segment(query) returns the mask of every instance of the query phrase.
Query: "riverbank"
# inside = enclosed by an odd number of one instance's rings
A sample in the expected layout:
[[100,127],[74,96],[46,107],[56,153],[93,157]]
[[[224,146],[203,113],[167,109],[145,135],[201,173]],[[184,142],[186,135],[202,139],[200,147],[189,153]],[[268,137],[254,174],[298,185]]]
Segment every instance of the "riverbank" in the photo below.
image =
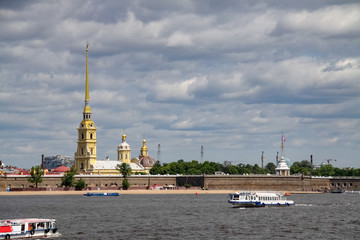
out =
[[[86,192],[99,193],[118,193],[122,195],[127,194],[185,194],[229,194],[229,193],[238,191],[240,190],[209,190],[191,189],[187,190],[183,189],[181,190],[97,190],[85,191],[87,190],[81,191],[20,191],[0,192],[0,196],[16,196],[39,195],[80,195],[88,193]],[[296,194],[313,194],[320,193],[322,192],[299,191],[287,191],[285,193]],[[284,193],[285,191],[279,191]]]

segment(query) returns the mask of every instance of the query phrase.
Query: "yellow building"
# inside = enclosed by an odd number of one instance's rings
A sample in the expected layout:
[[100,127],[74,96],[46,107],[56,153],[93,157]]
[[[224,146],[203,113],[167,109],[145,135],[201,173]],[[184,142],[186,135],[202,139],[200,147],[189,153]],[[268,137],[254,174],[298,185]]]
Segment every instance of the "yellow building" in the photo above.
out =
[[86,73],[85,96],[85,105],[83,111],[83,118],[78,129],[78,133],[77,150],[75,154],[75,168],[80,171],[85,171],[92,168],[92,165],[96,163],[97,158],[96,151],[96,128],[94,123],[91,119],[91,109],[89,103],[89,87],[88,64],[88,43],[86,46]]
[[119,146],[118,144],[118,161],[124,162],[125,163],[130,164],[131,160],[131,150],[130,146],[126,141],[126,137],[125,132],[122,136],[122,142]]
[[[77,150],[75,153],[75,161],[74,165],[76,170],[81,173],[86,174],[86,173],[93,174],[113,175],[117,175],[120,173],[116,168],[118,164],[126,163],[130,165],[133,173],[137,172],[148,173],[151,168],[147,165],[145,169],[138,159],[131,160],[131,147],[126,141],[126,135],[122,134],[122,143],[119,145],[117,150],[118,154],[118,160],[110,160],[108,157],[101,161],[97,161],[96,146],[96,128],[94,123],[91,119],[91,109],[89,103],[90,100],[89,95],[89,85],[88,62],[88,43],[86,46],[86,72],[85,95],[85,105],[83,111],[83,119],[80,124],[79,128],[77,128],[78,132]],[[141,149],[141,155],[148,156],[148,151],[144,141],[143,146]]]

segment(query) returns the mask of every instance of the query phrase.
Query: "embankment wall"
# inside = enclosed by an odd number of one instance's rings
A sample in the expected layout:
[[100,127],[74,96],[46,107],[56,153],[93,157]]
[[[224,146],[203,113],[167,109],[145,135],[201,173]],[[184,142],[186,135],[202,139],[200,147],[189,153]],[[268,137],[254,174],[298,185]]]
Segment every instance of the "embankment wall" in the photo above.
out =
[[[175,176],[165,176],[139,175],[137,176],[130,176],[128,179],[132,188],[146,189],[148,186],[159,185],[167,186],[168,185],[175,185],[182,188],[185,184],[189,184],[194,187],[198,187],[210,189],[249,190],[265,190],[288,191],[330,191],[335,189],[360,191],[360,177],[339,177],[333,178],[302,176],[285,176],[263,175],[219,175]],[[75,180],[84,179],[88,187],[117,188],[121,187],[123,178],[120,176],[78,175]],[[28,176],[0,176],[0,191],[5,191],[9,188],[14,189],[33,187],[35,185],[27,181]],[[56,190],[61,184],[61,176],[44,176],[42,183],[38,184],[39,188]]]

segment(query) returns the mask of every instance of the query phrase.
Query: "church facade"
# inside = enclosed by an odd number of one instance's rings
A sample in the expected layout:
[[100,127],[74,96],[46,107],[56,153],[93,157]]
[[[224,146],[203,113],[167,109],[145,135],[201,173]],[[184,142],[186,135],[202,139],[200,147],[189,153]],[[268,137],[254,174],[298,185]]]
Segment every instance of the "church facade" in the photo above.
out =
[[[140,152],[139,158],[131,159],[131,147],[126,141],[126,137],[125,132],[122,136],[122,141],[117,150],[117,160],[110,160],[109,158],[99,161],[97,160],[96,137],[96,128],[94,123],[91,118],[91,114],[89,90],[88,56],[88,43],[86,46],[86,71],[85,94],[85,105],[83,111],[83,119],[80,123],[79,127],[77,128],[78,132],[77,149],[75,153],[75,159],[74,166],[77,171],[83,174],[117,175],[121,173],[115,168],[123,163],[129,164],[132,170],[132,173],[143,173],[147,174],[155,163],[155,160],[149,157],[145,139],[143,142],[143,146]],[[140,161],[145,158],[149,159],[146,161]],[[145,163],[144,167],[141,162]]]

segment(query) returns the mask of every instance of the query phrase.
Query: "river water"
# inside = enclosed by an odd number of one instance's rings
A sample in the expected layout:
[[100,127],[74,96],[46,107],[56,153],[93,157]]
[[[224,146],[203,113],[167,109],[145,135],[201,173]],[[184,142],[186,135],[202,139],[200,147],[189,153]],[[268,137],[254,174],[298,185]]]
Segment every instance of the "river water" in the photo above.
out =
[[275,207],[253,209],[245,209],[233,208],[227,202],[227,195],[219,194],[200,194],[196,195],[184,194],[158,194],[154,195],[121,195],[117,197],[88,197],[77,195],[45,196],[0,196],[0,219],[15,218],[53,218],[57,220],[58,231],[63,235],[59,239],[248,239],[360,239],[360,194],[295,194],[287,198],[295,201],[295,206],[277,208]]

